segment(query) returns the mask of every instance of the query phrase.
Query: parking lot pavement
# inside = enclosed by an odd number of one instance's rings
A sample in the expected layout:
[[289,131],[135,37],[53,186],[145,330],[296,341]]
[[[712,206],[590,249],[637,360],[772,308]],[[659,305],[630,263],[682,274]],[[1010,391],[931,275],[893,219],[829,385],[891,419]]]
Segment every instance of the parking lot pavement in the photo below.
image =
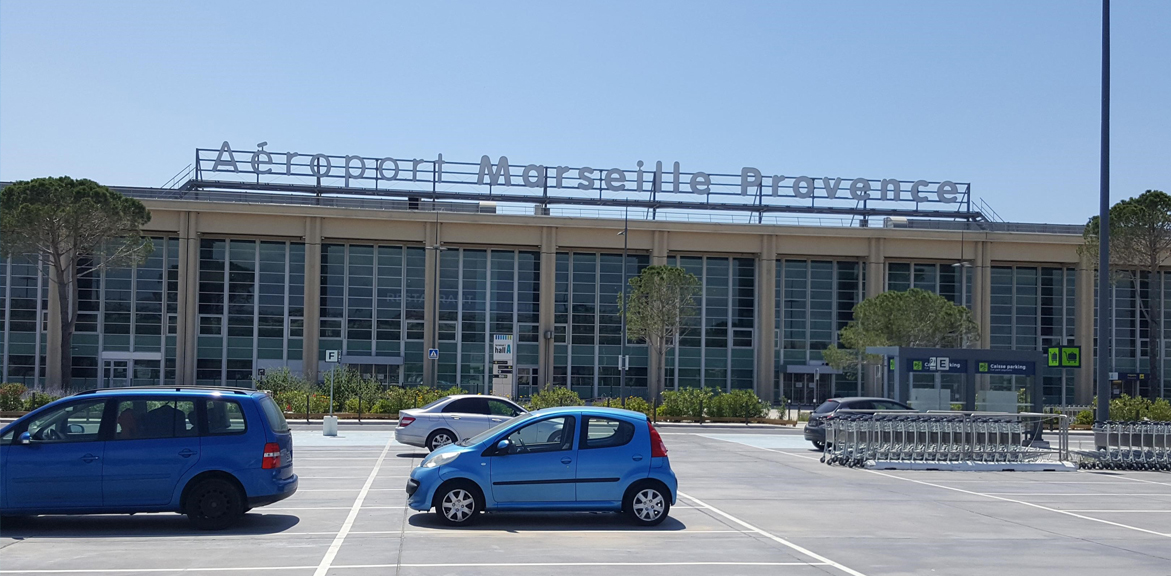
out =
[[682,491],[668,521],[653,529],[640,529],[618,514],[486,514],[476,526],[456,530],[440,526],[432,514],[407,510],[403,488],[407,475],[426,453],[391,441],[391,430],[342,429],[338,438],[321,438],[319,430],[297,430],[294,466],[302,481],[295,497],[249,513],[239,527],[222,532],[198,532],[179,515],[44,517],[0,527],[0,574],[262,574],[277,571],[291,576],[592,574],[604,569],[618,574],[796,574],[1090,574],[1169,575],[1171,565],[1171,474],[1131,472],[1027,473],[882,472],[825,466],[795,430],[673,429],[663,432]]

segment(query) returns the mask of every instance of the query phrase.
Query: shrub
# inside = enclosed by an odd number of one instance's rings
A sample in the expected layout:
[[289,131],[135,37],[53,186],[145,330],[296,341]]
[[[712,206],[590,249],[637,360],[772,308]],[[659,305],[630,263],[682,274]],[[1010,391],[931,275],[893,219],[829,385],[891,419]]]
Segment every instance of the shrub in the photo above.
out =
[[1095,421],[1094,414],[1092,410],[1081,410],[1077,415],[1075,419],[1074,423],[1080,425],[1093,425]]
[[23,409],[23,403],[21,398],[27,390],[24,385],[17,383],[7,383],[0,386],[0,410],[5,411],[17,411]]
[[677,391],[666,391],[662,392],[663,401],[658,412],[658,416],[700,418],[703,414],[706,403],[714,396],[711,388],[685,388]]
[[309,412],[315,414],[329,413],[329,400],[328,391],[323,395],[316,392],[308,392],[287,391],[278,395],[274,395],[274,399],[281,408],[287,412],[295,415],[297,414],[306,414],[306,402],[308,401]]
[[708,416],[724,418],[762,418],[768,415],[770,406],[759,398],[751,390],[739,389],[730,392],[713,396],[705,405],[705,410]]
[[550,386],[533,395],[527,407],[530,411],[553,407],[566,406],[580,406],[584,404],[578,394],[566,387],[556,387]]
[[1153,421],[1171,422],[1171,403],[1165,398],[1160,398],[1151,404],[1148,415],[1148,418]]
[[277,370],[267,374],[262,378],[254,378],[254,385],[256,389],[269,391],[274,398],[279,394],[286,392],[305,392],[311,389],[311,387],[307,380],[298,375],[291,372],[286,366]]
[[629,396],[625,402],[625,406],[620,398],[604,399],[594,404],[598,406],[624,409],[642,413],[650,417],[651,415],[651,406],[644,398],[633,396]]
[[798,422],[808,422],[810,418],[811,412],[803,411],[799,411],[798,414],[798,419],[797,417]]
[[37,391],[33,391],[24,402],[24,410],[29,411],[36,409],[58,399],[60,397]]

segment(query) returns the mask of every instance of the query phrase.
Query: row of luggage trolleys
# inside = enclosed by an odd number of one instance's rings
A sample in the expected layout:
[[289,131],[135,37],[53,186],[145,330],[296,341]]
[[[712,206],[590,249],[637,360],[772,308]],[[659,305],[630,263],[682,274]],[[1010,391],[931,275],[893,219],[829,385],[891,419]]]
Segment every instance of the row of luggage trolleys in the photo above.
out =
[[1093,459],[1083,459],[1082,466],[1097,469],[1124,470],[1152,470],[1171,471],[1171,422],[1145,421],[1134,422],[1120,421],[1109,421],[1094,425],[1094,432],[1096,452]]
[[[1053,456],[1064,462],[1068,454],[1068,418],[1060,414],[933,412],[854,411],[842,410],[826,422],[825,451],[821,460],[827,464],[859,467],[878,462],[960,464],[964,463],[997,464],[1025,463],[1046,456]],[[1048,443],[1037,441],[1044,421],[1051,421],[1060,427],[1058,446],[1054,450]]]

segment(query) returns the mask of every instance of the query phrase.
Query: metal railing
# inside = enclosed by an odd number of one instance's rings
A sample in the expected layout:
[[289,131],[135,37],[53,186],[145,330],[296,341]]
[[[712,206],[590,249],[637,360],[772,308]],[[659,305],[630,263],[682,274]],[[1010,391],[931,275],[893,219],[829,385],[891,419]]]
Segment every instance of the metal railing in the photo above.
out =
[[[853,467],[880,466],[884,463],[903,463],[945,465],[978,464],[1012,465],[1044,461],[1062,463],[1070,461],[1068,437],[1068,417],[1062,414],[961,412],[892,412],[840,411],[826,422],[825,451],[821,460],[827,464]],[[1048,423],[1055,423],[1056,447],[1040,439],[1042,428]]]
[[1139,421],[1108,421],[1094,426],[1094,434],[1096,450],[1092,457],[1083,459],[1083,466],[1095,469],[1122,470],[1154,470],[1171,471],[1171,422]]

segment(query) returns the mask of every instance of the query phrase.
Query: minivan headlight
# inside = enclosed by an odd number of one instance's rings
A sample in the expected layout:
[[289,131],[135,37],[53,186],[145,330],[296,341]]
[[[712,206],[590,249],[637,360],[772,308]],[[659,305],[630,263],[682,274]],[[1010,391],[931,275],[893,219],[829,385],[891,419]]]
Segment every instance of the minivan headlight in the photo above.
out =
[[421,466],[425,468],[434,468],[451,462],[457,458],[460,453],[458,452],[446,452],[433,457],[425,461]]

